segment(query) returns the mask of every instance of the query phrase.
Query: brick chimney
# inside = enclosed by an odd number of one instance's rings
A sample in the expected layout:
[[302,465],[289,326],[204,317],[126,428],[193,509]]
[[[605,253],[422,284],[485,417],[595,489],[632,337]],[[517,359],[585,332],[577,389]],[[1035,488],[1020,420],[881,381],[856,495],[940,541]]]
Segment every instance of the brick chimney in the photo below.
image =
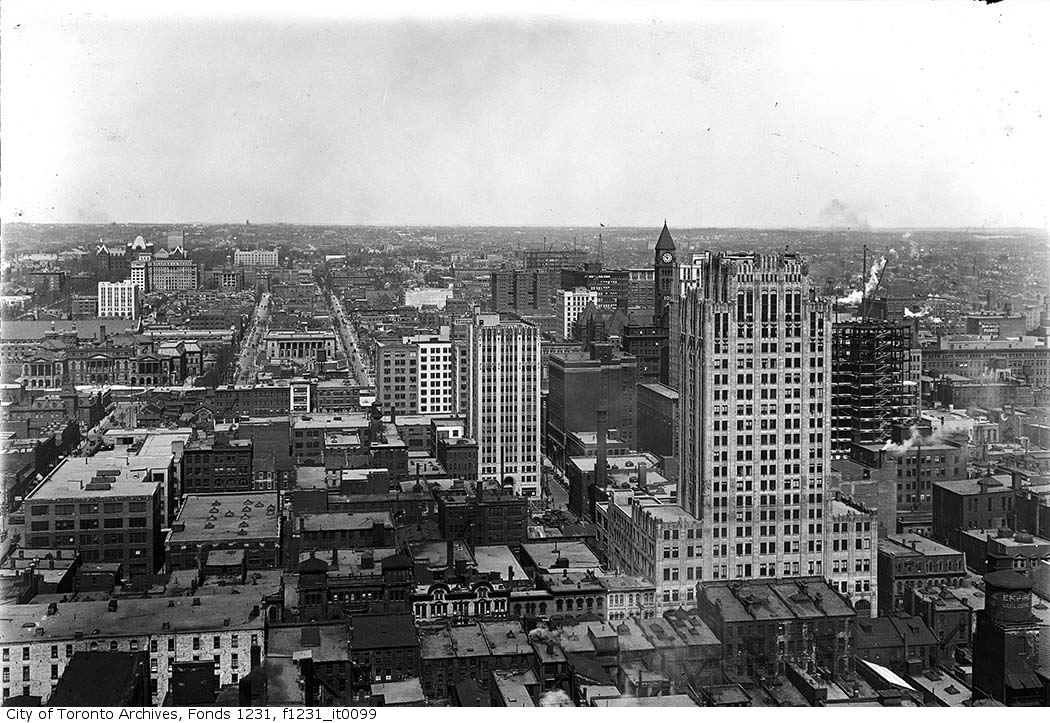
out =
[[607,411],[603,406],[597,410],[597,430],[596,434],[597,450],[597,459],[595,465],[594,484],[598,486],[604,486],[607,478],[607,442],[608,430]]

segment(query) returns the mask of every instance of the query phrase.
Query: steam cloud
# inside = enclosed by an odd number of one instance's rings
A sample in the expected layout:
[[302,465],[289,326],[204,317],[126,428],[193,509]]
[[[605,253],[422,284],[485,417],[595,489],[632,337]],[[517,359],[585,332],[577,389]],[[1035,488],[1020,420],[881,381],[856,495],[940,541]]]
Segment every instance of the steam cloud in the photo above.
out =
[[839,228],[868,228],[868,223],[859,210],[847,204],[836,198],[831,200],[820,212],[820,220],[823,225]]
[[902,443],[895,443],[891,441],[887,441],[880,449],[894,456],[899,456],[904,454],[921,441],[922,443],[930,445],[940,443],[947,435],[944,430],[943,426],[937,430],[930,436],[923,438],[917,426],[910,427],[910,437]]
[[912,259],[917,259],[920,255],[920,250],[917,242],[913,240],[911,232],[907,232],[902,235],[902,239],[908,242],[910,255]]
[[923,305],[923,307],[917,311],[912,311],[906,307],[903,312],[905,318],[922,318],[932,313],[932,308],[928,305]]
[[888,260],[883,256],[874,262],[871,268],[868,279],[863,290],[856,290],[852,291],[847,295],[838,299],[838,303],[848,305],[853,305],[860,304],[865,296],[870,296],[874,291],[879,281],[880,275]]
[[572,701],[566,693],[559,689],[556,689],[545,692],[538,702],[541,707],[572,707]]

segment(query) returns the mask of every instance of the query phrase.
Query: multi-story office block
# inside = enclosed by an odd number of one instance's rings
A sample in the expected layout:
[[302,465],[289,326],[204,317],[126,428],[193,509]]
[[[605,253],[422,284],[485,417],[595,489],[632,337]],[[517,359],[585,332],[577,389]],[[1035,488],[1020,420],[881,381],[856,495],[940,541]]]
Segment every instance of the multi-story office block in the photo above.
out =
[[558,468],[564,468],[567,462],[567,447],[569,436],[574,432],[598,432],[596,412],[600,407],[608,411],[607,430],[614,430],[617,438],[633,450],[635,441],[635,420],[637,389],[637,364],[634,357],[616,352],[606,343],[592,345],[590,353],[574,352],[551,355],[549,363],[549,391],[547,401],[547,455]]
[[512,483],[515,493],[525,496],[539,495],[540,485],[540,342],[538,328],[517,320],[501,320],[500,315],[475,311],[469,331],[468,350],[469,382],[467,418],[469,436],[477,441],[479,460],[478,479]]
[[878,585],[878,610],[881,615],[890,615],[904,608],[908,589],[936,586],[958,587],[965,581],[966,568],[963,553],[917,534],[889,535],[878,541],[877,563]]
[[19,695],[48,698],[71,660],[78,652],[141,652],[149,654],[153,704],[162,703],[172,684],[172,664],[201,660],[212,664],[217,686],[235,684],[259,664],[265,635],[265,616],[261,614],[260,597],[246,594],[216,594],[197,597],[126,598],[118,600],[59,602],[6,606],[0,624],[4,676],[3,700]]
[[561,325],[561,337],[567,339],[572,338],[573,327],[577,319],[588,304],[598,304],[598,292],[581,287],[571,290],[558,290],[556,298],[556,312]]
[[33,548],[79,550],[84,562],[116,562],[121,564],[127,578],[153,574],[159,568],[163,551],[161,533],[163,514],[162,483],[150,464],[132,457],[97,456],[68,459],[56,468],[28,496],[23,505],[28,546]]
[[141,288],[133,279],[117,282],[98,282],[98,314],[100,318],[119,318],[134,319],[138,317]]
[[521,255],[524,268],[529,269],[545,269],[549,270],[574,269],[583,266],[586,261],[587,254],[585,250],[567,249],[531,249],[523,251]]
[[605,551],[607,568],[650,580],[656,587],[656,607],[658,612],[693,606],[697,579],[702,579],[702,536],[701,522],[677,505],[662,503],[651,497],[625,495],[608,502],[599,503],[596,507],[596,521],[600,541]]
[[182,459],[182,494],[195,493],[248,491],[255,488],[253,469],[253,443],[251,439],[230,439],[224,436],[207,439],[193,439],[185,444]]
[[814,296],[804,262],[796,254],[718,254],[705,257],[700,281],[683,291],[672,318],[671,343],[679,377],[680,461],[679,499],[682,506],[703,522],[703,580],[743,579],[823,574],[825,468],[830,456],[830,321],[827,302]]
[[506,311],[515,311],[523,313],[545,311],[551,309],[552,275],[552,271],[541,269],[530,269],[526,270],[508,270],[493,272],[490,277],[491,310],[495,312]]
[[877,536],[878,524],[876,511],[845,497],[828,500],[824,523],[827,528],[827,540],[825,546],[824,573],[828,583],[851,602],[860,615],[869,614],[873,617],[877,614]]
[[447,414],[456,412],[456,357],[448,327],[442,327],[439,333],[404,337],[399,341],[377,343],[377,367],[376,371],[377,399],[386,411],[396,414]]
[[655,269],[651,267],[628,269],[628,307],[649,309],[655,306]]
[[677,437],[679,420],[678,415],[678,393],[671,388],[659,383],[641,384],[637,386],[636,438],[638,451],[649,452],[660,457],[671,457],[676,456]]
[[235,265],[242,266],[269,267],[277,267],[279,262],[279,255],[277,249],[269,250],[262,249],[248,250],[238,250],[234,250],[234,255],[233,260]]
[[200,285],[200,271],[198,265],[188,259],[174,256],[170,258],[155,258],[148,263],[148,291],[154,291],[171,292],[197,289]]

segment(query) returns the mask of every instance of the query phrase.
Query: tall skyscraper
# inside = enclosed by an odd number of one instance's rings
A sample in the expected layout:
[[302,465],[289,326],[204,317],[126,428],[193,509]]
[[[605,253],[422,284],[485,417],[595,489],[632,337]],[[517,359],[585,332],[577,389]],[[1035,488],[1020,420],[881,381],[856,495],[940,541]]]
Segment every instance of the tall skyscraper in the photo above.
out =
[[541,460],[540,453],[540,342],[539,328],[518,320],[501,319],[499,314],[475,312],[469,329],[468,350],[469,381],[467,415],[469,435],[478,442],[478,479],[513,484],[514,492],[526,496],[538,496],[540,489]]
[[823,520],[826,466],[830,457],[830,321],[828,304],[814,295],[804,262],[795,254],[706,254],[698,280],[683,290],[672,317],[671,354],[675,356],[680,408],[680,504],[703,522],[702,565],[697,579],[713,580],[822,574]]

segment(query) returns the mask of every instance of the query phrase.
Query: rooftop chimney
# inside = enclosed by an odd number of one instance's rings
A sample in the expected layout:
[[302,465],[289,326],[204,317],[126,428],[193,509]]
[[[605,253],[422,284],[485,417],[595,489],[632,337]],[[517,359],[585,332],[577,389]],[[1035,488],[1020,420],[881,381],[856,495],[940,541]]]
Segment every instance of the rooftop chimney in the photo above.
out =
[[607,411],[603,406],[597,410],[597,458],[595,466],[594,484],[598,486],[604,486],[606,482],[607,472],[607,438],[608,430]]

